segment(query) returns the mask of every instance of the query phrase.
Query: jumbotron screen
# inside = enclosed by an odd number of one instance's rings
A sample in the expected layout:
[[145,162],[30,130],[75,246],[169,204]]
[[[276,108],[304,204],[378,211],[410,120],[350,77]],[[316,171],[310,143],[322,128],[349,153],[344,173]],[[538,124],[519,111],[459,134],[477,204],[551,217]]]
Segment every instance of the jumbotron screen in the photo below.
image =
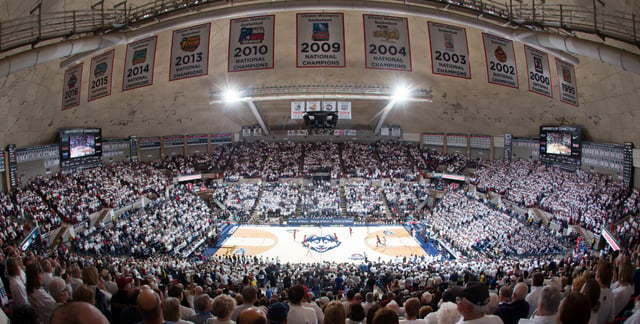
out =
[[60,153],[61,163],[63,168],[72,167],[77,167],[85,165],[94,165],[101,160],[102,152],[102,137],[100,128],[79,128],[75,129],[64,129],[59,132],[60,140]]
[[579,167],[581,164],[581,149],[582,143],[581,128],[574,126],[540,126],[540,160],[543,162],[556,164],[560,166]]

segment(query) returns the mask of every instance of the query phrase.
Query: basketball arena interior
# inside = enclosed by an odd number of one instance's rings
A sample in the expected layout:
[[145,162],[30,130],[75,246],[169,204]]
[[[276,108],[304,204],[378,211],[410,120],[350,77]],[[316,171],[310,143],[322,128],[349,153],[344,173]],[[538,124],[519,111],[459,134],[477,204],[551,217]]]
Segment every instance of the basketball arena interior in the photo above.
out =
[[[296,310],[298,287],[303,284],[305,308],[317,308],[315,323],[331,323],[336,311],[352,323],[450,323],[486,316],[486,323],[566,322],[568,318],[591,323],[640,323],[635,301],[640,292],[640,178],[635,176],[640,163],[633,143],[640,142],[640,2],[599,0],[324,0],[163,0],[151,1],[7,0],[0,4],[0,233],[3,260],[2,319],[18,323],[69,323],[71,314],[116,323],[186,320],[204,324],[208,318],[254,324],[237,317],[253,291],[259,319],[279,324],[277,303],[286,302],[290,323],[310,323]],[[354,303],[374,311],[359,319]],[[170,313],[176,297],[180,312]],[[86,286],[93,297],[83,300]],[[150,305],[139,302],[152,295]]]

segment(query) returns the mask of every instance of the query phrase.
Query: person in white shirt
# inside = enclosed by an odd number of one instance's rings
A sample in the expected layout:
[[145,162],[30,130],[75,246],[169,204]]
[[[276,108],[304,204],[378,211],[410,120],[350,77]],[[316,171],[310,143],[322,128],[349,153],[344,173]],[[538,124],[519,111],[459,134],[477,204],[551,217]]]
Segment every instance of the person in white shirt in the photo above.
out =
[[538,290],[540,290],[538,301],[536,308],[534,311],[534,316],[529,319],[520,319],[519,324],[556,324],[556,315],[562,299],[562,295],[559,288],[553,285],[551,286],[545,286]]
[[490,300],[489,291],[488,287],[484,284],[477,281],[471,281],[467,285],[456,299],[458,312],[463,316],[457,323],[460,324],[502,324],[503,322],[498,316],[492,315],[485,315],[487,311],[487,307]]
[[310,308],[302,306],[303,299],[305,295],[304,287],[301,285],[295,285],[289,289],[288,294],[289,295],[290,307],[289,312],[287,316],[287,320],[289,323],[306,324],[318,324],[317,317],[314,310]]
[[615,302],[615,298],[612,292],[609,288],[613,277],[613,265],[609,262],[602,260],[598,263],[596,277],[601,289],[600,297],[599,301],[601,305],[598,314],[598,324],[612,323],[615,318],[615,313],[616,307]]
[[9,277],[9,288],[12,294],[13,306],[14,308],[25,305],[29,305],[28,297],[26,289],[26,279],[21,267],[19,258],[15,257],[11,257],[7,259],[7,273]]
[[627,262],[623,262],[619,265],[618,276],[618,281],[612,284],[612,292],[615,298],[615,314],[620,314],[624,310],[628,303],[633,293],[633,288],[631,284],[633,272],[633,267],[630,262],[626,261]]
[[544,282],[544,277],[542,273],[537,271],[532,274],[532,283],[531,292],[527,295],[525,299],[529,305],[529,312],[528,317],[532,317],[531,316],[537,308],[539,296],[540,296],[540,290],[542,289]]
[[56,300],[42,287],[43,281],[43,271],[39,264],[36,263],[32,263],[27,266],[27,279],[26,284],[29,301],[37,313],[39,321],[44,324],[49,324],[51,315],[57,307]]
[[418,316],[420,305],[420,300],[417,298],[411,298],[404,302],[404,308],[406,316],[406,319],[400,321],[399,323],[403,324],[423,324],[424,320],[417,318]]

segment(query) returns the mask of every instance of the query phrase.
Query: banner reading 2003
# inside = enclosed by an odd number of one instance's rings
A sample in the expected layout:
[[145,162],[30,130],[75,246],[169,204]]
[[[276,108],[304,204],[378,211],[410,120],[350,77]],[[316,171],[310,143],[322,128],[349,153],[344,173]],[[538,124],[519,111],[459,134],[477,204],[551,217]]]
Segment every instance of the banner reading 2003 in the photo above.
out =
[[548,54],[531,47],[525,45],[525,55],[527,63],[528,75],[529,91],[549,97],[553,97],[551,80],[550,75],[550,68],[548,60]]
[[433,74],[445,75],[471,79],[470,65],[468,55],[469,52],[466,35],[466,30],[463,28],[433,22],[429,22],[428,24],[431,52]]
[[107,52],[92,58],[90,67],[89,84],[88,101],[90,101],[111,95],[112,73],[114,56],[115,50],[111,50]]
[[157,40],[157,35],[149,38],[144,39],[128,44],[127,47],[125,61],[125,68],[123,78],[123,91],[146,86],[153,84],[153,78],[156,46]]
[[363,14],[364,23],[366,68],[411,71],[411,52],[410,48],[408,26],[406,18],[383,16]]
[[274,36],[274,23],[275,19],[273,15],[263,16],[234,19],[230,21],[228,72],[244,71],[262,69],[269,69],[273,68],[274,56],[273,52]]
[[208,74],[209,48],[210,29],[211,23],[195,26],[179,30],[173,32],[170,68],[170,81],[199,76]]
[[345,67],[344,35],[344,25],[342,13],[311,13],[307,14],[297,14],[297,67]]

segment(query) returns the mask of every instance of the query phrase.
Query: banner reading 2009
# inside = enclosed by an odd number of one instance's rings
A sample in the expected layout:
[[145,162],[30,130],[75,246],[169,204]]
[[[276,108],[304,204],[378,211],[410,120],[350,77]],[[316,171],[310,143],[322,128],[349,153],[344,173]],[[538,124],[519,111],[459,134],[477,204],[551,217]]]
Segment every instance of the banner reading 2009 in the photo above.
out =
[[89,84],[88,101],[90,101],[111,95],[112,72],[115,49],[110,51],[92,58],[90,67]]
[[228,72],[245,71],[263,69],[270,69],[274,67],[274,50],[273,46],[274,42],[274,23],[275,19],[273,15],[236,19],[232,19],[230,23]]
[[515,88],[519,87],[518,81],[516,60],[515,57],[513,43],[511,40],[505,39],[494,35],[483,33],[483,37],[487,68],[488,82],[491,83]]
[[553,97],[552,86],[550,75],[550,68],[548,60],[548,54],[531,47],[525,45],[525,55],[527,63],[529,91],[549,97]]
[[438,74],[471,79],[471,75],[469,59],[469,53],[466,34],[466,30],[463,28],[433,22],[429,22],[428,24],[431,52],[433,74]]
[[173,32],[170,68],[170,81],[199,76],[208,75],[209,47],[210,29],[211,23],[195,26],[179,30]]
[[156,46],[157,40],[157,35],[149,38],[144,39],[128,44],[127,47],[125,61],[125,66],[123,78],[123,91],[146,86],[153,84],[153,78]]
[[66,69],[65,71],[63,89],[63,95],[62,110],[70,109],[79,105],[80,103],[80,89],[81,85],[83,64],[81,63]]
[[311,13],[307,14],[297,14],[297,67],[345,67],[344,35],[344,25],[342,13]]
[[411,52],[410,48],[408,26],[406,18],[383,16],[363,14],[364,23],[366,68],[411,71]]
[[560,98],[561,101],[578,107],[577,83],[576,82],[575,69],[573,65],[556,58],[556,64],[559,84]]

